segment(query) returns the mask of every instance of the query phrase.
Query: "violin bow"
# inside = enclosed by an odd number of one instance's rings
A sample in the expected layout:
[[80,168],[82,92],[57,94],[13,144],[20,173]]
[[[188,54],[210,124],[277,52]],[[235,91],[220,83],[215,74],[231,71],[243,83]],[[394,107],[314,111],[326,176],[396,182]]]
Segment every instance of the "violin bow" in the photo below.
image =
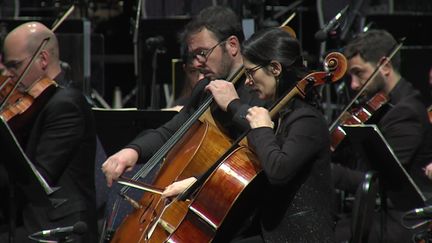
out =
[[22,81],[27,74],[30,68],[35,61],[37,56],[39,55],[42,50],[46,45],[48,42],[50,38],[51,37],[46,37],[48,38],[43,39],[41,43],[36,51],[33,55],[29,62],[22,73],[21,74],[11,90],[8,94],[4,99],[0,106],[0,110],[3,110],[7,102],[14,92],[18,86]]
[[75,7],[73,4],[71,6],[65,13],[62,17],[54,22],[52,28],[51,26],[51,31],[53,32],[57,31],[56,30],[64,21],[73,11]]
[[[2,110],[11,96],[18,86],[22,81],[27,74],[30,68],[33,64],[35,62],[36,58],[40,53],[46,45],[50,39],[50,37],[46,37],[48,38],[43,39],[41,43],[36,51],[25,68],[23,72],[22,72],[14,86],[8,94],[4,99],[0,105],[0,110]],[[71,14],[74,9],[74,5],[72,5],[61,18],[57,21],[56,21],[51,30],[54,32],[67,17]]]
[[286,26],[296,15],[296,13],[295,12],[291,14],[281,25],[281,27]]
[[335,120],[330,127],[329,131],[333,131],[338,125],[340,121],[346,113],[352,106],[357,99],[361,96],[362,96],[364,92],[368,86],[371,80],[373,80],[378,74],[380,68],[389,62],[402,46],[406,38],[405,37],[400,39],[399,43],[391,50],[390,49],[390,54],[385,56],[382,58],[377,66],[374,71],[366,81],[360,90],[353,98],[348,105],[346,105],[344,109]]

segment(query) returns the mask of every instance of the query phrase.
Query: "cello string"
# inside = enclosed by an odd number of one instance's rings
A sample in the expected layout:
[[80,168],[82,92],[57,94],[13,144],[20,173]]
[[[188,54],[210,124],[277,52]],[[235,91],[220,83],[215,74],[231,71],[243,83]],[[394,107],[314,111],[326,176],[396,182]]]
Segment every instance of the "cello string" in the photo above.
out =
[[[164,149],[162,150],[158,150],[155,154],[134,176],[134,178],[141,177],[145,174],[146,177],[154,167],[162,161],[167,152],[163,151],[164,150],[173,146],[177,143],[177,141],[171,140],[165,144],[161,149]],[[201,114],[197,118],[189,120],[194,122],[200,117],[205,113],[203,112],[207,111],[212,101],[212,97],[211,96],[208,100],[208,105],[204,105],[202,106],[198,109]],[[242,77],[244,70],[243,66],[241,66],[235,73],[235,80],[230,82],[238,81],[237,80],[241,77]],[[129,187],[125,186],[122,189],[123,192],[129,190]],[[232,80],[231,76],[226,80]],[[190,130],[190,127],[187,127],[186,130]],[[290,21],[287,21],[283,24],[285,24]],[[175,142],[170,142],[173,141]]]
[[[187,125],[185,124],[160,148],[147,162],[132,178],[132,179],[136,180],[140,178],[147,177],[156,165],[163,160],[163,158],[168,152],[189,129],[192,124],[207,110],[213,100],[211,95],[199,108],[190,119],[186,121]],[[235,84],[240,78],[243,75],[244,71],[243,65],[227,78],[227,80]],[[280,27],[286,26],[295,16],[295,13],[293,13],[282,23]],[[128,191],[128,187],[124,187],[120,190],[125,193]]]
[[[316,72],[308,74],[289,89],[286,94],[276,101],[272,105],[269,112],[272,118],[274,118],[275,114],[295,96],[299,95],[304,97],[304,94],[310,90],[305,90],[310,86],[307,84],[313,83],[313,86],[321,85],[327,82],[329,77],[331,77],[331,82],[334,82],[340,79],[344,75],[333,75],[329,76],[326,74],[341,73],[345,73],[347,68],[346,59],[343,55],[336,52],[328,54],[325,60],[327,62],[332,59],[328,57],[338,56],[340,58],[340,62],[337,62],[338,67],[331,70],[327,70],[324,72]],[[213,165],[186,190],[182,193],[177,196],[175,200],[185,200],[206,182],[216,168],[233,152],[240,146],[241,142],[247,135],[251,129],[248,129],[243,133],[234,141],[232,146],[216,161]]]
[[[164,157],[177,143],[179,139],[183,137],[183,136],[189,129],[204,113],[210,106],[213,101],[213,96],[210,94],[194,113],[174,134],[148,161],[131,179],[137,180],[140,178],[146,177],[160,161],[162,161]],[[243,66],[242,66],[235,72],[227,79],[234,83],[241,77],[244,72]],[[128,191],[128,187],[123,187],[121,191],[126,192]]]

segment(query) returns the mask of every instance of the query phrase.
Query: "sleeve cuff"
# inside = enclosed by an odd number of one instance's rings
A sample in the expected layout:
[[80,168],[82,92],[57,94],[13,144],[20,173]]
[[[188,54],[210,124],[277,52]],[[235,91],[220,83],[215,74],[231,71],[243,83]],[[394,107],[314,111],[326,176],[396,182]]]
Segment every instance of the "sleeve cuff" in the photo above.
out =
[[236,112],[242,104],[239,98],[232,100],[228,105],[227,107],[227,111],[232,114],[235,114]]

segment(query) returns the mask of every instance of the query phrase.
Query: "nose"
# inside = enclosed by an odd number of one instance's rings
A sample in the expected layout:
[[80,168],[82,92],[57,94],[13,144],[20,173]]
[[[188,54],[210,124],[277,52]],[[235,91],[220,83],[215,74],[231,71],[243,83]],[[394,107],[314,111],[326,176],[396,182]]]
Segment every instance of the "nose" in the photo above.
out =
[[203,73],[199,72],[198,73],[198,80],[200,80],[204,78],[205,76]]
[[7,69],[2,70],[2,74],[1,72],[2,75],[7,77],[12,78],[16,75],[14,75],[14,72],[13,72],[6,68]]
[[356,91],[360,89],[361,87],[361,83],[359,78],[353,75],[351,77],[351,85],[350,85],[352,90]]
[[254,84],[253,80],[251,78],[247,77],[246,76],[245,85],[249,86],[253,86]]
[[193,67],[197,69],[204,67],[205,62],[203,62],[198,58],[193,58],[192,63]]

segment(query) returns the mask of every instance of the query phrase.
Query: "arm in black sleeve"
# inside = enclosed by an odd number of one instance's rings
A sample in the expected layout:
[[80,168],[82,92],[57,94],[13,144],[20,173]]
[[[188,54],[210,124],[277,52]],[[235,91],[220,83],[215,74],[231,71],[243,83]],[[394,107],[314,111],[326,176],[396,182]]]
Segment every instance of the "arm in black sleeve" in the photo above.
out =
[[324,121],[308,109],[298,109],[288,116],[289,118],[284,119],[280,125],[283,131],[276,136],[272,128],[264,127],[252,129],[248,136],[248,141],[260,159],[261,165],[270,183],[275,184],[285,184],[290,182],[305,165],[312,163],[321,155],[325,158],[324,154],[328,155],[329,151],[329,142],[327,126]]

